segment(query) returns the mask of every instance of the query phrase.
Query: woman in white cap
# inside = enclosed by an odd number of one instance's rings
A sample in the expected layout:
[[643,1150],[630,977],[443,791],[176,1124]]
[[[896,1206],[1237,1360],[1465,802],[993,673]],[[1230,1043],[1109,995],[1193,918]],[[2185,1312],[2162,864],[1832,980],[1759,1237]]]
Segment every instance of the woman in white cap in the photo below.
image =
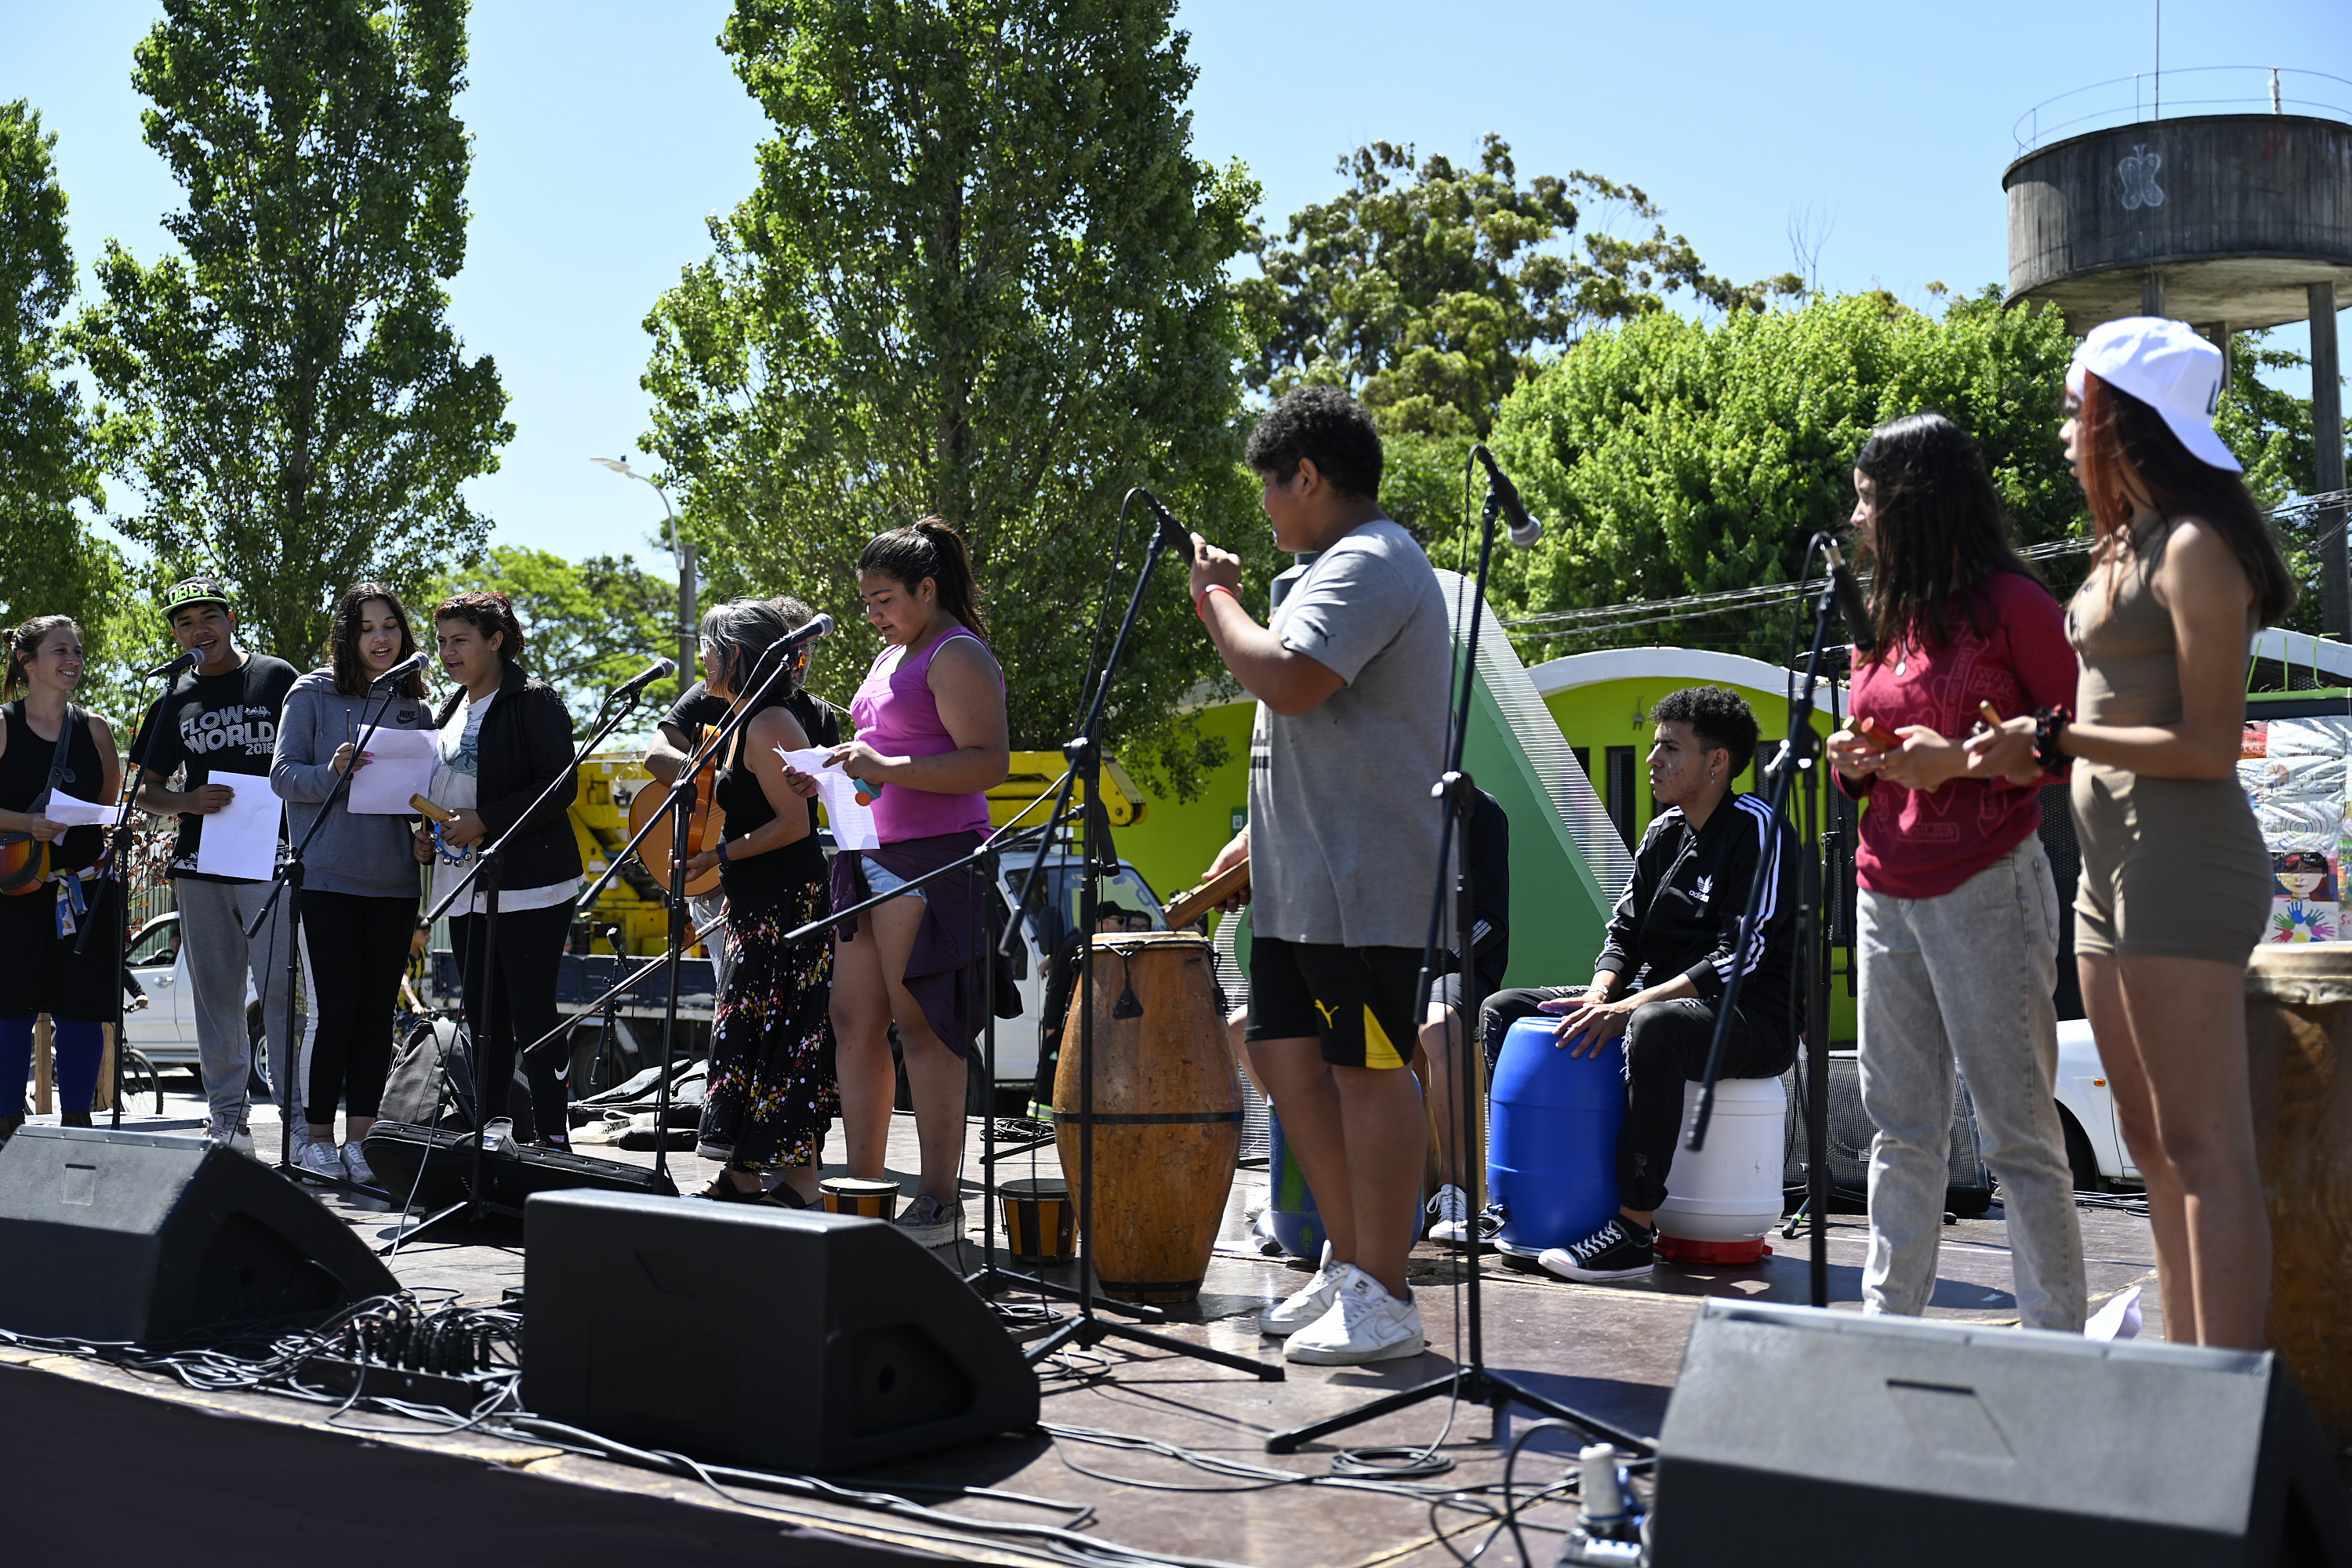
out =
[[2020,779],[2073,763],[2072,798],[2084,858],[2074,912],[2081,984],[2124,1134],[2148,1189],[2167,1336],[2177,1342],[2252,1349],[2261,1345],[2271,1265],[2269,1231],[2257,1173],[2248,1087],[2242,997],[2245,964],[2270,911],[2269,858],[2237,778],[2249,633],[2283,616],[2296,592],[2272,535],[2210,420],[2222,391],[2223,356],[2183,322],[2133,317],[2094,329],[2070,366],[2063,439],[2095,519],[2091,573],[2068,608],[2068,637],[2084,662],[2075,713],[2053,706],[1971,740],[1972,770]]

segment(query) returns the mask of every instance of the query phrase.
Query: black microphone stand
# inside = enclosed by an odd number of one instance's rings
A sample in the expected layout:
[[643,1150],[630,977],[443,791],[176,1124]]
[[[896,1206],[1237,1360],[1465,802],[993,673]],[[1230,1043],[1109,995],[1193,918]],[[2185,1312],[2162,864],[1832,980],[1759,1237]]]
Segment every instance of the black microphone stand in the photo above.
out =
[[[1461,1037],[1449,1052],[1448,1075],[1457,1122],[1454,1144],[1465,1163],[1476,1146],[1476,1100],[1468,1054],[1482,1047],[1475,1037],[1481,997],[1475,960],[1475,900],[1467,838],[1479,797],[1473,780],[1462,768],[1467,729],[1475,700],[1478,640],[1485,612],[1485,591],[1501,504],[1496,486],[1490,477],[1482,519],[1480,549],[1458,685],[1454,687],[1446,741],[1446,770],[1430,791],[1443,805],[1440,851],[1423,957],[1415,992],[1417,1014],[1425,1016],[1438,962],[1440,938],[1451,892],[1461,995]],[[1274,1434],[1265,1440],[1266,1452],[1285,1455],[1332,1433],[1436,1397],[1458,1397],[1491,1407],[1497,1422],[1514,1401],[1579,1428],[1631,1454],[1648,1455],[1654,1444],[1537,1393],[1524,1384],[1486,1365],[1483,1341],[1482,1274],[1476,1214],[1471,1213],[1466,1247],[1467,1358],[1452,1372],[1372,1400],[1345,1413]],[[1458,833],[1462,853],[1454,854]]]
[[[114,949],[113,981],[111,988],[114,1037],[110,1085],[110,1127],[120,1129],[121,1115],[121,1058],[128,1049],[122,1000],[123,944],[129,912],[127,858],[131,828],[131,816],[162,721],[160,712],[153,722],[143,726],[137,752],[117,804],[117,817],[98,864],[97,891],[85,910],[84,922],[74,945],[77,955],[85,951],[91,924],[101,918],[110,886],[121,886],[124,908],[113,921],[110,940]],[[171,669],[168,664],[143,679],[152,679]]]
[[[291,1131],[296,1116],[305,1114],[304,1086],[299,1083],[300,1053],[295,1021],[306,852],[351,782],[396,691],[389,689],[383,693],[354,742],[352,760],[336,778],[310,826],[279,869],[268,898],[243,933],[249,943],[268,921],[282,893],[289,911],[282,929],[287,944],[285,1023],[289,1050],[284,1068],[285,1083],[273,1082],[281,1107],[281,1144],[277,1169],[282,1173],[364,1196],[389,1199],[388,1192],[341,1177],[330,1176],[301,1168],[293,1161]],[[266,1058],[268,1044],[266,1029],[261,1046]]]
[[416,1236],[445,1222],[465,1224],[487,1215],[519,1220],[520,1210],[488,1200],[482,1169],[491,1088],[482,1074],[484,1037],[498,1005],[495,952],[502,856],[509,843],[562,787],[577,788],[576,768],[641,703],[641,694],[630,694],[616,707],[619,690],[606,698],[602,707],[608,710],[593,734],[577,747],[568,765],[551,779],[506,832],[478,853],[473,863],[445,897],[425,917],[428,928],[479,882],[483,906],[479,942],[466,953],[460,978],[479,973],[479,985],[464,984],[467,1064],[473,1087],[473,1103],[463,1106],[472,1125],[465,1182],[467,1196],[396,1232],[382,1251],[391,1253]]
[[[1804,988],[1808,1017],[1804,1046],[1809,1205],[1812,1216],[1810,1237],[1810,1303],[1816,1308],[1828,1307],[1827,1217],[1831,1180],[1827,1158],[1828,1028],[1826,984],[1814,984],[1809,974]],[[1813,631],[1800,689],[1790,701],[1789,735],[1769,768],[1768,816],[1777,829],[1798,773],[1806,767],[1818,742],[1811,726],[1815,691],[1832,620],[1839,613],[1834,573],[1824,580],[1816,602]],[[1735,963],[1718,1003],[1708,1055],[1685,1147],[1694,1152],[1703,1148],[1733,1014],[1742,985],[1745,967]],[[1796,950],[1812,966],[1821,962],[1815,939],[1822,892],[1821,867],[1816,854],[1800,853]],[[1760,917],[1771,856],[1758,858],[1738,931],[1738,952],[1747,952]],[[1816,842],[1816,789],[1808,786],[1804,795],[1807,845]],[[1817,533],[1813,544],[1818,548],[1829,536]]]

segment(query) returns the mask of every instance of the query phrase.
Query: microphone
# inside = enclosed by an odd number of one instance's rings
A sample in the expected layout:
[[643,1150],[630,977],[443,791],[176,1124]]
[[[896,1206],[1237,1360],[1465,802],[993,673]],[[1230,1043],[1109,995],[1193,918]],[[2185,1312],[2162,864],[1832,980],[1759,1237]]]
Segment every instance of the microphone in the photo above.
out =
[[429,655],[419,649],[371,681],[371,687],[379,687],[396,682],[410,674],[422,669],[429,661]]
[[1491,453],[1484,444],[1474,446],[1473,454],[1488,472],[1491,491],[1508,523],[1508,536],[1511,543],[1521,548],[1531,548],[1541,540],[1543,529],[1542,522],[1529,516],[1514,485],[1503,473]]
[[1876,642],[1874,630],[1868,608],[1857,584],[1834,541],[1824,535],[1822,544],[1824,555],[1830,565],[1832,588],[1856,650],[1865,653],[1874,651]]
[[677,660],[662,657],[612,692],[606,701],[629,701],[637,699],[647,686],[674,673],[677,668]]
[[143,679],[160,677],[173,677],[194,667],[198,661],[198,654],[188,650],[171,661],[144,670],[140,678]]
[[1193,554],[1190,531],[1181,526],[1160,500],[1147,489],[1138,487],[1136,492],[1158,523],[1160,540],[1165,547],[1176,551],[1188,564],[1192,563]]
[[780,647],[793,647],[808,641],[832,635],[835,628],[835,618],[828,614],[817,613],[810,621],[790,632],[774,646]]

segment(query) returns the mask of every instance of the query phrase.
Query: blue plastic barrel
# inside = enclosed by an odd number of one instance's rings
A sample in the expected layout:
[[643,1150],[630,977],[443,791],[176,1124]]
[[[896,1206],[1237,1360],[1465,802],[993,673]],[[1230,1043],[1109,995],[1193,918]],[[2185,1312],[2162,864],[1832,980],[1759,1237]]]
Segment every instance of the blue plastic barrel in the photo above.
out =
[[1269,1195],[1265,1214],[1266,1228],[1288,1256],[1320,1262],[1326,1237],[1315,1198],[1286,1143],[1280,1120],[1268,1106],[1269,1143],[1268,1148]]
[[1612,1042],[1595,1055],[1580,1058],[1554,1041],[1558,1017],[1546,1015],[1521,1020],[1509,1028],[1496,1063],[1490,1089],[1488,1184],[1492,1201],[1502,1205],[1507,1216],[1497,1242],[1504,1251],[1528,1256],[1588,1237],[1618,1212],[1620,1201],[1614,1170],[1615,1144],[1625,1110],[1622,1042]]

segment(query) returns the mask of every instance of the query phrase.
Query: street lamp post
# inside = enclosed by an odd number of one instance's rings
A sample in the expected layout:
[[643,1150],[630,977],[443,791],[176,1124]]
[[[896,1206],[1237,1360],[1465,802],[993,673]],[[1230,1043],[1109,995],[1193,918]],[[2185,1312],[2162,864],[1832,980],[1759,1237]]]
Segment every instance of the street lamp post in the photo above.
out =
[[596,456],[590,460],[626,478],[647,483],[662,498],[668,519],[670,542],[678,575],[678,643],[679,679],[681,689],[691,682],[697,665],[698,631],[696,590],[697,557],[695,545],[679,538],[677,515],[661,484],[634,470],[625,460]]

